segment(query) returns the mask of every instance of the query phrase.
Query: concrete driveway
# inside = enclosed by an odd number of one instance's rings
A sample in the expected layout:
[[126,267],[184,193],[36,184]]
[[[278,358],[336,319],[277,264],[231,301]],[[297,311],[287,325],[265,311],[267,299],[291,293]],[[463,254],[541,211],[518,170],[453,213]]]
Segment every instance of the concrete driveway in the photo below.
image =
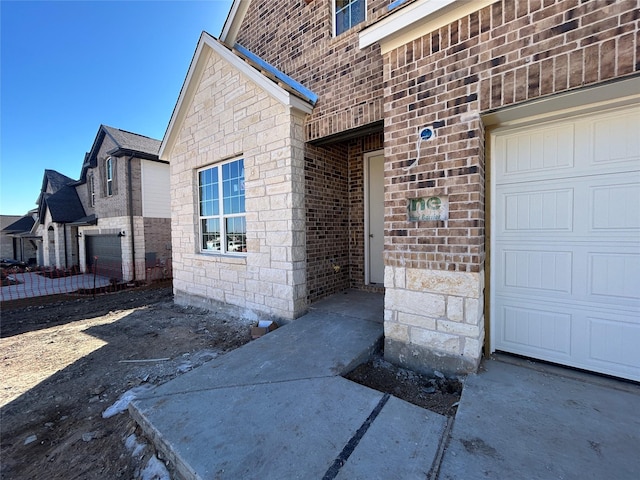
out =
[[640,479],[640,386],[633,384],[500,355],[497,360],[484,360],[480,373],[467,377],[459,407],[439,472],[438,479],[574,479],[578,480],[629,479]]

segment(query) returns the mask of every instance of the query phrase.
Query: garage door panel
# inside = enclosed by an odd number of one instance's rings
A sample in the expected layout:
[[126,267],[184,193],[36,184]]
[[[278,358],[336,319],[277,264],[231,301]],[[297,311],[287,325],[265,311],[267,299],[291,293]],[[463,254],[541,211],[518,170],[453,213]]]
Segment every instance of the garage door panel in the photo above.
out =
[[569,242],[558,243],[552,251],[543,241],[534,242],[530,240],[525,248],[521,242],[502,243],[495,246],[494,261],[494,287],[498,295],[509,295],[532,299],[546,298],[550,301],[570,301],[587,308],[597,308],[603,306],[617,310],[621,309],[640,317],[640,253],[636,246],[616,244],[609,239],[601,239],[601,245],[593,246],[587,243]]
[[568,125],[561,128],[550,128],[540,129],[534,132],[527,131],[505,138],[499,146],[504,153],[504,162],[502,163],[501,176],[506,178],[513,177],[524,172],[532,172],[574,168],[574,151],[575,133],[573,125]]
[[527,250],[505,249],[502,256],[503,264],[501,269],[503,273],[501,285],[506,289],[520,289],[534,296],[539,291],[571,294],[572,280],[571,276],[573,260],[571,252],[546,251],[542,250]]
[[529,356],[567,365],[640,381],[640,324],[628,322],[629,316],[605,310],[594,312],[588,308],[522,300],[500,299],[501,307],[494,312],[499,329],[496,333],[497,350]]
[[638,160],[640,156],[640,137],[638,130],[640,123],[640,107],[623,112],[618,112],[612,115],[605,115],[598,119],[587,120],[589,136],[593,141],[589,142],[592,147],[592,164],[618,163]]
[[491,299],[491,324],[492,348],[640,381],[640,136],[636,128],[640,123],[640,107],[618,109],[618,110],[496,132],[492,136],[493,188],[492,192]]
[[506,193],[502,199],[504,207],[504,223],[506,231],[572,231],[572,216],[574,191],[566,188],[555,190],[534,190],[522,192]]
[[[589,192],[591,216],[591,230],[623,230],[640,231],[640,179],[634,183],[620,182],[602,182],[596,186],[592,185]],[[640,176],[631,174],[631,176]]]
[[503,329],[501,333],[501,345],[503,350],[524,353],[534,356],[543,355],[548,358],[553,358],[557,361],[565,361],[570,358],[571,350],[571,314],[567,312],[560,312],[552,310],[545,310],[539,306],[522,304],[512,304],[506,303],[502,306],[500,314],[503,318]]
[[588,295],[592,297],[597,301],[603,301],[602,297],[607,297],[614,302],[624,299],[638,300],[637,305],[640,310],[640,254],[625,253],[590,253],[588,257],[589,271],[587,276],[590,280],[589,285]]
[[589,359],[595,362],[604,362],[608,364],[613,364],[622,365],[628,367],[634,367],[640,364],[640,350],[637,345],[640,345],[640,324],[633,324],[624,322],[620,317],[588,316],[587,320],[590,333],[589,338],[589,349],[588,353]]

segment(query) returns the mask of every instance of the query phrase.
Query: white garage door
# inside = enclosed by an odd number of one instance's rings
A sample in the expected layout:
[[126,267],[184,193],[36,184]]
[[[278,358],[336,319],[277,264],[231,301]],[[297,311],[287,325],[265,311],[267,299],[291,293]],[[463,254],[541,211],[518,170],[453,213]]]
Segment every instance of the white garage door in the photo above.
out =
[[491,336],[493,349],[519,354],[634,380],[640,380],[640,106],[629,107],[516,129],[497,130],[492,136],[493,179]]

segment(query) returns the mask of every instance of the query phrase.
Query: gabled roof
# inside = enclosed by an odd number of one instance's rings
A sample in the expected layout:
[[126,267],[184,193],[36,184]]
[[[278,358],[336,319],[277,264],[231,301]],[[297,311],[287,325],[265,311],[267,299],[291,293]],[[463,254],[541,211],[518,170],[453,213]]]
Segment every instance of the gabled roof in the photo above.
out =
[[184,119],[188,107],[197,90],[198,85],[208,57],[208,52],[212,50],[231,65],[240,73],[282,104],[306,113],[311,113],[318,97],[312,92],[256,55],[239,45],[234,45],[233,51],[207,32],[202,32],[178,99],[165,134],[159,154],[160,159],[167,159],[169,153],[173,148],[179,127]]
[[[38,199],[38,217],[41,222],[45,217],[45,213],[48,208],[54,222],[65,223],[72,221],[85,216],[84,209],[76,191],[75,186],[79,182],[54,170],[46,169],[44,173],[42,186],[40,195]],[[47,192],[48,186],[51,191]]]
[[110,155],[117,156],[127,155],[150,160],[158,160],[158,154],[162,141],[145,136],[104,125],[100,125],[91,149],[85,156],[80,177],[80,183],[85,182],[87,169],[97,167],[97,156],[104,140],[107,136],[115,143],[116,147],[106,153]]
[[45,169],[44,174],[42,188],[42,192],[46,191],[48,184],[51,188],[53,194],[54,193],[66,186],[75,182],[75,180],[69,177],[54,170],[49,169]]
[[[118,150],[130,151],[136,153],[149,155],[155,157],[156,159],[161,145],[161,141],[149,137],[115,128],[103,125],[102,126],[116,143],[118,147]],[[117,151],[110,151],[109,154],[115,154]]]
[[31,215],[25,215],[16,221],[5,227],[2,231],[9,233],[18,233],[29,232],[33,226],[35,222]]

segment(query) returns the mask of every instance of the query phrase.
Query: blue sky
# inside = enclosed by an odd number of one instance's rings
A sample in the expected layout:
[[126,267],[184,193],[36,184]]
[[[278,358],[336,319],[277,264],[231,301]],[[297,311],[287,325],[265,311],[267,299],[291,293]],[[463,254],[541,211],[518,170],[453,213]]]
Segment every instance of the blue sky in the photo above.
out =
[[100,123],[159,139],[163,137],[201,32],[205,30],[215,36],[219,36],[232,0],[185,1],[11,1],[1,0],[0,5],[0,215],[21,215],[35,207],[45,169],[54,169],[72,178],[78,178],[85,152],[90,150]]

